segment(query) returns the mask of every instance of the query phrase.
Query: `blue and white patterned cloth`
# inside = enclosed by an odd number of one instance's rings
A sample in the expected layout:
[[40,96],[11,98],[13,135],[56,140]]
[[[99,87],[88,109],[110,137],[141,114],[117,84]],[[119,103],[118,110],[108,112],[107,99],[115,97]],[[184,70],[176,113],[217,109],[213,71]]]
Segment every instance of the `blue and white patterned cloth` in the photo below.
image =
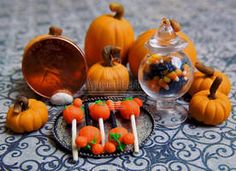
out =
[[33,93],[24,82],[21,71],[21,64],[23,49],[27,42],[35,36],[47,32],[50,25],[57,25],[64,29],[64,34],[73,39],[79,46],[83,47],[84,37],[89,24],[95,16],[109,12],[108,5],[109,1],[83,0],[24,0],[20,1],[16,0],[0,0],[0,110],[0,170],[74,170],[90,170],[94,171],[101,170],[132,170],[136,171],[141,170],[191,170],[195,171],[206,170],[236,170],[236,101],[235,97],[236,89],[236,81],[235,77],[236,69],[236,23],[235,19],[236,13],[236,0],[230,0],[218,1],[208,0],[200,1],[190,0],[186,1],[180,0],[176,1],[172,0],[150,0],[146,1],[140,0],[120,1],[124,4],[126,11],[126,18],[131,22],[135,29],[136,35],[146,30],[157,26],[161,17],[165,16],[173,18],[181,22],[184,31],[196,44],[199,59],[202,59],[206,63],[228,74],[232,82],[232,90],[229,96],[233,106],[231,115],[227,121],[222,124],[215,127],[200,126],[189,120],[180,126],[172,129],[157,126],[154,133],[142,149],[138,156],[126,155],[115,158],[96,159],[88,158],[80,158],[76,164],[71,163],[71,155],[65,151],[55,142],[51,131],[56,114],[60,109],[48,105],[50,113],[49,117],[49,121],[41,130],[28,134],[20,134],[16,135],[5,127],[6,112],[18,94],[23,94],[29,97],[40,98]]

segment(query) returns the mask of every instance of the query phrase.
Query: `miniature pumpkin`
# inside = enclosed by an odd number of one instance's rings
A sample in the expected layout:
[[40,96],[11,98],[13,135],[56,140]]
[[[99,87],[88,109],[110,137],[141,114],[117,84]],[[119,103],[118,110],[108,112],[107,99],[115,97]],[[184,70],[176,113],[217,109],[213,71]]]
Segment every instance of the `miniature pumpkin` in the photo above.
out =
[[134,33],[133,29],[131,25],[127,20],[123,18],[124,12],[124,8],[121,4],[117,3],[111,3],[109,7],[112,12],[115,12],[115,15],[108,14],[102,15],[96,18],[91,24],[87,32],[85,40],[85,53],[88,65],[88,66],[92,66],[94,64],[98,62],[102,59],[102,57],[101,53],[104,47],[108,45],[112,45],[121,47],[121,60],[124,65],[127,61],[127,59],[128,51],[134,41]]
[[73,105],[78,107],[82,107],[82,100],[79,98],[75,98],[73,102]]
[[17,99],[17,100],[14,105],[10,107],[7,113],[7,115],[6,122],[8,127],[15,132],[20,133],[29,132],[37,130],[41,127],[47,122],[48,118],[48,113],[47,106],[42,102],[35,99],[28,99],[22,96]]
[[75,106],[74,104],[67,106],[63,111],[63,118],[66,122],[68,124],[72,124],[73,119],[76,119],[77,122],[81,122],[83,120],[84,116],[84,112],[82,107]]
[[[138,74],[139,65],[142,60],[146,55],[148,52],[147,48],[145,47],[145,43],[156,33],[156,29],[150,29],[140,35],[133,44],[131,48],[130,49],[128,56],[128,60],[130,67],[131,71],[136,78],[137,78]],[[177,35],[184,39],[184,40],[188,42],[188,44],[184,51],[190,58],[193,64],[196,62],[197,55],[195,47],[193,43],[184,33],[179,31],[178,33],[177,31]]]
[[76,144],[78,147],[85,148],[83,147],[91,149],[91,146],[95,144],[99,144],[101,141],[101,135],[99,129],[93,126],[86,126],[82,127],[79,131],[79,133],[76,139]]
[[116,150],[116,145],[113,143],[109,141],[105,143],[104,150],[108,153],[114,153]]
[[87,82],[86,86],[89,91],[124,91],[128,89],[129,81],[129,74],[127,68],[118,62],[116,61],[119,60],[120,49],[115,47],[110,46],[106,46],[103,51],[103,57],[104,61],[96,64],[91,67],[88,72],[87,77]]
[[[133,144],[134,142],[134,138],[133,134],[128,132],[124,127],[118,127],[114,128],[109,131],[108,138],[109,142],[115,145],[115,148],[114,152],[117,148],[118,151],[124,151],[124,150],[127,144],[128,145]],[[112,151],[114,150],[107,149],[106,144],[105,145],[105,151]],[[110,144],[109,146],[111,146]]]
[[98,121],[99,118],[102,118],[104,120],[108,119],[110,116],[110,110],[106,103],[103,101],[100,100],[96,101],[93,105],[92,103],[89,107],[90,115],[92,119]]
[[192,98],[189,105],[189,112],[191,116],[197,120],[206,124],[212,125],[216,125],[221,123],[227,119],[231,111],[231,104],[229,98],[224,94],[220,92],[221,91],[216,92],[222,81],[222,77],[217,76],[210,88],[210,94],[208,90],[201,91],[195,94]]
[[206,66],[199,62],[196,62],[195,67],[200,71],[198,71],[194,73],[194,80],[188,92],[189,92],[189,94],[193,96],[196,93],[202,90],[208,90],[216,77],[219,76],[221,76],[223,80],[218,90],[227,95],[229,94],[231,88],[231,84],[230,81],[227,76],[223,73],[219,71],[215,71],[213,68]]
[[121,142],[123,142],[123,136],[127,134],[128,133],[127,129],[126,129],[123,127],[118,127],[111,129],[109,132],[108,138],[110,142],[113,142],[116,146],[117,144],[117,143],[112,136],[114,134],[118,134],[121,136],[117,139]]
[[[125,99],[125,100],[121,102],[119,109],[120,113],[122,116],[124,118],[128,120],[129,120],[132,114],[136,115],[134,116],[137,117],[138,117],[140,113],[140,107],[142,106],[139,106],[143,104],[137,100],[138,99],[134,100],[132,99],[134,98],[129,98]],[[136,102],[138,101],[138,103]]]
[[100,144],[95,144],[93,145],[91,150],[93,154],[98,155],[103,153],[104,151],[104,147]]

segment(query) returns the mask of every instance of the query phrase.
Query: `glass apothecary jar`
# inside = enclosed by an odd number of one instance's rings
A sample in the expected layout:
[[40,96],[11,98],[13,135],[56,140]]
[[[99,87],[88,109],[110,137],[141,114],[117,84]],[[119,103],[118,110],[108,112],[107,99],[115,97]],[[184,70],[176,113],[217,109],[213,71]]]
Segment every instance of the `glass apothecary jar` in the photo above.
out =
[[147,41],[145,45],[148,50],[148,54],[144,58],[140,64],[138,76],[139,82],[142,88],[147,95],[156,100],[157,109],[161,117],[159,124],[163,125],[167,127],[172,127],[180,124],[186,120],[188,112],[183,106],[176,103],[176,99],[182,96],[187,92],[191,85],[193,78],[193,67],[191,62],[188,56],[182,50],[187,46],[187,42],[180,38],[176,33],[176,32],[180,31],[180,26],[176,21],[163,18],[159,27],[155,35],[151,39]]

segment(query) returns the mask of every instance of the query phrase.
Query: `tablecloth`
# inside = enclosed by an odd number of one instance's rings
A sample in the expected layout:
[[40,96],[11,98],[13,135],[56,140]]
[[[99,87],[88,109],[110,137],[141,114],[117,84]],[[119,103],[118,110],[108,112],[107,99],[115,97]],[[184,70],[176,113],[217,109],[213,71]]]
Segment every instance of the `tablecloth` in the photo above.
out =
[[109,13],[108,4],[112,1],[80,0],[0,0],[0,7],[0,119],[0,170],[93,170],[132,170],[136,171],[141,170],[191,170],[195,171],[204,170],[236,170],[236,103],[235,99],[236,87],[236,81],[235,77],[236,69],[236,24],[235,20],[236,12],[236,0],[230,0],[219,1],[209,0],[200,1],[190,0],[186,1],[182,0],[131,0],[127,1],[123,0],[119,1],[125,6],[125,15],[134,27],[136,36],[147,29],[157,27],[161,17],[165,16],[173,18],[181,22],[183,30],[194,42],[196,46],[198,54],[198,58],[206,64],[210,65],[224,72],[229,76],[232,83],[232,89],[229,96],[232,103],[232,111],[228,120],[220,125],[213,127],[200,125],[191,120],[187,120],[184,124],[171,129],[156,125],[154,133],[148,140],[141,150],[140,154],[136,156],[128,154],[113,158],[103,158],[99,159],[87,158],[79,158],[79,161],[75,164],[71,162],[71,154],[64,150],[56,143],[51,131],[53,126],[54,120],[58,112],[62,108],[50,106],[48,102],[49,112],[49,120],[43,128],[38,131],[27,134],[15,134],[5,127],[6,112],[8,108],[19,94],[23,94],[29,97],[45,100],[34,94],[25,83],[21,71],[21,62],[24,47],[30,39],[40,34],[47,33],[49,25],[54,25],[59,26],[64,29],[64,34],[73,39],[82,49],[86,30],[93,18],[104,13]]

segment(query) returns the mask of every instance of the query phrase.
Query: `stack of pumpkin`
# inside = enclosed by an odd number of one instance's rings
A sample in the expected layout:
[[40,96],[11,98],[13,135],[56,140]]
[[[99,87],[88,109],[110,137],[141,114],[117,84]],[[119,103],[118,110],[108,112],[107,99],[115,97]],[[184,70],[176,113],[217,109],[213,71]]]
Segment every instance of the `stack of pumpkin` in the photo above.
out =
[[[135,40],[134,31],[131,25],[124,17],[124,8],[121,4],[115,3],[110,3],[110,10],[116,13],[114,15],[110,14],[106,14],[98,17],[92,22],[87,32],[85,40],[85,52],[87,63],[90,68],[88,72],[87,85],[88,90],[93,91],[124,91],[128,89],[129,81],[129,77],[128,70],[125,66],[128,61],[132,74],[137,78],[138,69],[141,61],[145,56],[148,50],[144,46],[145,42],[152,37],[155,33],[157,29],[152,29],[145,32],[138,37],[136,41]],[[192,62],[195,63],[196,61],[196,50],[191,40],[182,32],[176,33],[182,38],[188,42],[188,46],[185,48],[184,52],[190,57]],[[120,51],[116,48],[119,47]]]
[[189,105],[189,112],[193,118],[194,118],[198,121],[211,125],[216,125],[221,123],[228,118],[231,111],[231,104],[229,98],[226,96],[229,94],[231,87],[230,81],[227,76],[223,73],[219,71],[215,71],[213,68],[206,66],[199,62],[196,62],[195,66],[198,71],[194,73],[194,80],[189,90],[189,94],[193,97],[192,98]]

